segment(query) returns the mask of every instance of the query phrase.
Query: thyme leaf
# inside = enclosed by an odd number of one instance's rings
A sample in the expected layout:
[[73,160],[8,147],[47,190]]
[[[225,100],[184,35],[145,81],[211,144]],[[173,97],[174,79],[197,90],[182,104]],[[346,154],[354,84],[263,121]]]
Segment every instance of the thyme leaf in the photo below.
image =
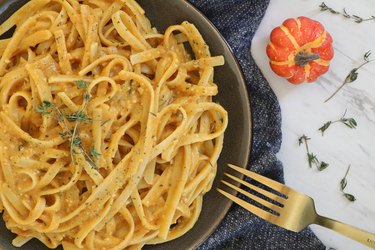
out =
[[344,8],[342,12],[335,10],[332,8],[328,6],[323,2],[318,6],[320,7],[320,11],[327,11],[333,14],[337,15],[341,15],[346,18],[348,19],[352,19],[353,21],[357,23],[361,23],[365,21],[375,20],[375,16],[373,15],[368,18],[363,18],[357,15],[352,15],[347,12],[345,8]]
[[317,167],[318,170],[321,171],[322,171],[328,167],[330,165],[327,163],[322,161],[321,163],[320,161],[320,163]]
[[70,140],[70,132],[69,134],[66,130],[65,132],[61,132],[59,133],[60,137],[64,139],[65,140]]
[[347,193],[344,191],[347,185],[347,176],[349,172],[351,165],[349,165],[345,174],[343,178],[341,179],[340,184],[340,189],[343,194],[344,197],[351,202],[354,202],[356,199],[354,195]]
[[37,113],[40,113],[44,115],[49,114],[52,112],[49,110],[53,105],[52,103],[46,100],[43,100],[36,110]]
[[371,54],[371,51],[367,51],[364,55],[363,58],[364,62],[357,67],[352,69],[348,75],[346,77],[344,81],[336,90],[331,96],[327,98],[324,102],[327,102],[337,94],[346,84],[354,82],[358,77],[358,70],[373,60],[370,60],[369,58]]
[[95,160],[99,160],[98,159],[101,154],[97,152],[94,146],[91,146],[90,149],[90,154]]
[[78,87],[86,89],[87,87],[87,85],[85,81],[81,80],[75,80],[77,81],[73,81],[76,83]]
[[346,172],[344,176],[341,180],[340,182],[341,190],[341,191],[345,191],[344,190],[347,184],[347,180],[346,178],[349,172],[351,165],[349,165]]
[[341,122],[347,126],[348,127],[352,129],[356,128],[357,124],[356,120],[353,118],[343,118],[339,121]]
[[354,195],[347,193],[345,193],[343,194],[345,198],[351,202],[354,202],[356,199]]
[[88,100],[89,102],[90,96],[87,92],[84,96],[84,100],[87,104]]
[[343,191],[347,185],[347,180],[348,179],[344,178],[340,181],[340,185],[341,191]]
[[80,111],[76,112],[75,112],[71,114],[65,115],[65,118],[69,121],[76,121],[78,120],[80,122],[89,122],[93,120],[92,118],[87,117],[87,116],[83,110]]
[[324,132],[329,128],[332,123],[332,121],[327,121],[329,122],[326,122],[323,126],[319,128],[319,131],[323,132],[322,133],[323,136],[324,134]]

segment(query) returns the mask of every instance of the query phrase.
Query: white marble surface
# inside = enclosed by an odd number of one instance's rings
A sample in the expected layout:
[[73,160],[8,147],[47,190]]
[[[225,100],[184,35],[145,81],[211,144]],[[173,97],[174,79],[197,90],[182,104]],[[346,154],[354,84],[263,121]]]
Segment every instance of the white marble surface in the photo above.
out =
[[[251,53],[277,96],[282,110],[282,124],[283,142],[278,157],[283,163],[285,171],[286,184],[311,196],[316,202],[317,211],[321,214],[350,224],[371,232],[375,233],[375,61],[360,69],[358,79],[346,87],[327,103],[323,102],[342,82],[351,69],[359,65],[362,61],[363,54],[368,50],[373,50],[372,58],[375,59],[375,20],[358,24],[343,17],[318,10],[321,0],[271,0],[268,10],[253,40]],[[265,51],[271,30],[288,18],[306,16],[321,22],[332,35],[334,42],[335,56],[331,63],[330,70],[315,83],[309,84],[293,85],[275,75],[270,69]],[[360,250],[369,248],[327,229],[317,226],[311,226],[315,233],[327,246],[340,250]],[[365,17],[375,15],[375,0],[330,0],[325,3],[338,10],[345,8],[350,13]],[[303,134],[308,135],[311,139],[309,143],[311,149],[320,159],[330,164],[326,170],[320,172],[313,168],[308,167],[305,148],[298,146],[298,138]],[[322,136],[318,129],[327,121],[339,118],[347,108],[347,117],[353,117],[358,123],[357,129],[348,129],[345,125],[335,124]],[[348,183],[346,191],[355,195],[357,200],[352,203],[348,201],[341,195],[339,183],[350,163],[351,169],[347,177]]]

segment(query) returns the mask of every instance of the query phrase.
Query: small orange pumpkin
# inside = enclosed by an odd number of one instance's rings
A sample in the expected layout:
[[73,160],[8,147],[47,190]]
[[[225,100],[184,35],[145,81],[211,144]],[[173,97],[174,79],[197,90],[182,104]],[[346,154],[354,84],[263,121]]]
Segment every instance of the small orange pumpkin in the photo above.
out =
[[334,50],[332,46],[332,38],[320,22],[304,17],[299,17],[285,20],[282,25],[273,29],[270,35],[270,41],[267,47],[267,54],[270,60],[270,65],[273,71],[278,75],[285,78],[290,82],[294,84],[298,84],[304,82],[313,82],[321,75],[327,72],[329,68],[329,64],[334,54]]

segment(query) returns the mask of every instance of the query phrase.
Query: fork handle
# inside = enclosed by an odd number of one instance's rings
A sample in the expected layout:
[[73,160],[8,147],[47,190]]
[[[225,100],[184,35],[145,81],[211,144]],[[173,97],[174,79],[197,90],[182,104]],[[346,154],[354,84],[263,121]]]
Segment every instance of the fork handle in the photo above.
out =
[[374,249],[375,249],[375,234],[370,233],[362,230],[350,225],[322,216],[318,215],[316,219],[315,224],[317,224],[335,231],[350,238],[359,242]]

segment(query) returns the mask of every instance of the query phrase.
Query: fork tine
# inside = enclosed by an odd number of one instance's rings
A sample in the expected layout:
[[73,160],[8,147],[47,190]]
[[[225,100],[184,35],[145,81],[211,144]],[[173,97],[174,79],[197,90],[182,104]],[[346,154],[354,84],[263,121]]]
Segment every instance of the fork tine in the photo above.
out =
[[276,221],[277,223],[277,219],[278,217],[272,214],[253,205],[239,198],[220,189],[218,189],[216,190],[225,196],[229,199],[236,203],[247,210],[259,217],[270,222],[275,224]]
[[227,173],[225,173],[226,176],[243,185],[265,196],[266,197],[275,201],[282,205],[284,204],[285,200],[285,198],[278,195],[270,192],[264,189],[260,188],[245,181],[239,178]]
[[237,171],[253,179],[258,182],[263,184],[269,187],[282,194],[284,194],[283,190],[284,191],[287,191],[289,188],[282,184],[263,176],[255,173],[251,171],[247,170],[231,164],[228,164],[228,166]]
[[221,182],[233,189],[237,191],[251,199],[268,208],[280,214],[282,208],[274,204],[252,194],[232,184],[222,180]]

